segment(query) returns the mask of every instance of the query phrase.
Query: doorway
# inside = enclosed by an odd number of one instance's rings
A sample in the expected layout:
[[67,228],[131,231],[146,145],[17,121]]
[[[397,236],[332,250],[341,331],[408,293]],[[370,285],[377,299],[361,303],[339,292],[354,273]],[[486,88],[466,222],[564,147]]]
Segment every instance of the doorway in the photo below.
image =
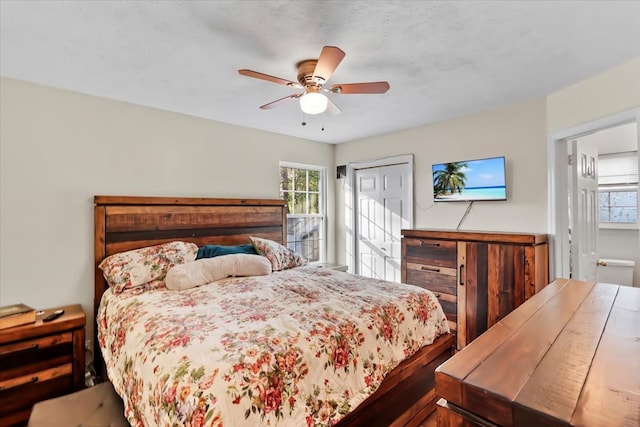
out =
[[[631,123],[636,123],[636,148],[640,135],[640,107],[600,119],[550,135],[548,142],[549,196],[549,233],[551,237],[550,256],[550,278],[562,277],[566,278],[575,277],[572,256],[572,244],[580,240],[579,230],[585,228],[584,224],[579,223],[580,215],[571,216],[570,195],[569,191],[571,187],[570,176],[567,172],[569,147],[570,142],[604,130]],[[640,248],[640,236],[637,243]]]
[[391,157],[369,162],[351,163],[348,168],[348,187],[346,197],[353,209],[350,221],[353,225],[354,235],[347,252],[351,254],[349,265],[353,266],[352,272],[364,276],[397,282],[401,281],[401,228],[413,228],[413,155]]

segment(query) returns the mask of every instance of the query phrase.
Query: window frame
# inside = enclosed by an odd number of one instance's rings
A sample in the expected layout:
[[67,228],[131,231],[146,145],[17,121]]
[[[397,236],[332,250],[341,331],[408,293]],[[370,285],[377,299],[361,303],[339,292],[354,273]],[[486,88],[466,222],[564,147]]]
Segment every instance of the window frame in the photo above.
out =
[[[301,169],[309,171],[319,171],[319,182],[318,199],[320,214],[306,214],[286,213],[287,227],[289,218],[321,218],[322,222],[320,229],[321,234],[319,238],[321,243],[319,246],[319,260],[313,262],[325,262],[327,258],[327,249],[328,245],[327,238],[327,168],[323,166],[283,161],[279,161],[279,177],[281,177],[281,169],[286,168]],[[279,178],[279,192],[281,198],[283,191],[281,185],[281,181]],[[285,246],[289,247],[288,239]],[[304,191],[309,194],[308,188]],[[287,239],[289,234],[287,229]]]

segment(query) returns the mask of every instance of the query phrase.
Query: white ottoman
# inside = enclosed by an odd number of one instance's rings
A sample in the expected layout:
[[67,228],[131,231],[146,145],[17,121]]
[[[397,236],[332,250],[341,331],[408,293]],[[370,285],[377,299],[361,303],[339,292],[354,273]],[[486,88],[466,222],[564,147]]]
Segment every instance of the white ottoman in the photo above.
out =
[[131,427],[124,416],[124,410],[122,400],[115,392],[111,383],[106,382],[84,390],[67,395],[37,403],[33,408],[29,420],[28,427]]

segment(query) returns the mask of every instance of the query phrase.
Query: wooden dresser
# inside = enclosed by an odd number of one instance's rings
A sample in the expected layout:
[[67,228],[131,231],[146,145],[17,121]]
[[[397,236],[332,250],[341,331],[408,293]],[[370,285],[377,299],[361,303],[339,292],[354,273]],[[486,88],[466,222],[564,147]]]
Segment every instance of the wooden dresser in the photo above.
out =
[[436,369],[436,393],[440,398],[438,405],[438,426],[541,426],[640,427],[640,289],[615,285],[558,279],[495,325],[483,335]]
[[436,294],[457,337],[457,347],[461,349],[518,306],[548,284],[548,240],[546,234],[479,232],[425,229],[404,229],[402,233],[402,282],[427,288]]
[[[84,388],[85,355],[84,351],[85,331],[85,314],[79,304],[45,310],[43,315],[38,316],[35,323],[0,330],[0,426],[20,425],[26,423],[34,403],[76,391]],[[66,310],[63,315],[50,322],[43,322],[42,318],[59,308]]]

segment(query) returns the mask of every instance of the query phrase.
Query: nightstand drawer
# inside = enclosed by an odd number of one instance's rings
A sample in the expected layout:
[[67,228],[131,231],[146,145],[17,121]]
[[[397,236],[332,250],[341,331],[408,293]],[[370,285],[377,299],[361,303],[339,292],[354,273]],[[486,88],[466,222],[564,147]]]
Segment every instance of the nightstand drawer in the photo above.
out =
[[18,377],[68,363],[71,363],[73,352],[73,335],[71,331],[62,333],[0,346],[0,385],[7,379]]
[[71,363],[69,363],[64,365],[58,366],[29,374],[15,377],[0,381],[0,395],[11,390],[32,384],[57,379],[66,375],[71,375],[73,368]]
[[73,366],[71,362],[66,364],[47,369],[37,372],[19,377],[11,378],[0,382],[0,418],[15,412],[23,411],[27,411],[27,416],[33,404],[51,397],[66,394],[73,390]]

